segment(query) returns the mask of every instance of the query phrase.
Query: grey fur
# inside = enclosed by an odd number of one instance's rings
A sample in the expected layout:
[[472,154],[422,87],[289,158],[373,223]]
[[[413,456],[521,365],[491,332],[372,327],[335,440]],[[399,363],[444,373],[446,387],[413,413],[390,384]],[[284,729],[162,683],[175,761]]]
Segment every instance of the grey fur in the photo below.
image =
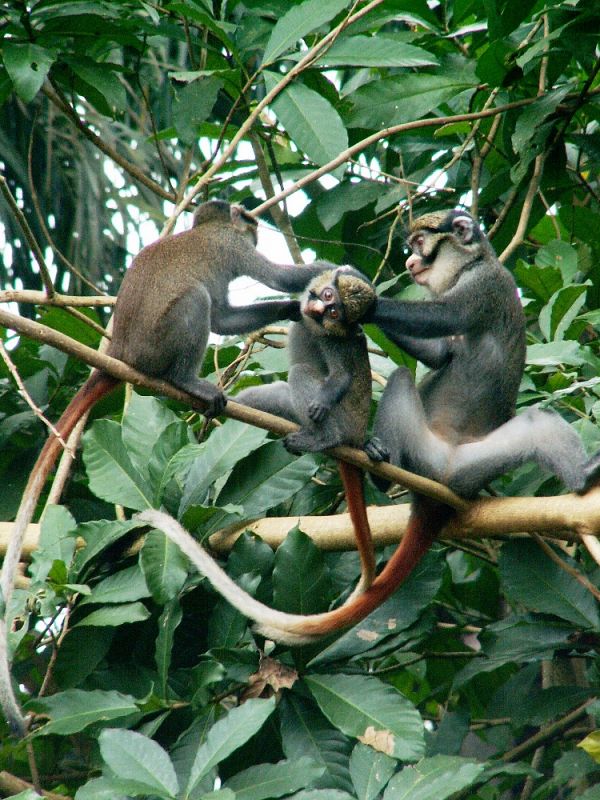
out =
[[[432,229],[437,216],[428,214],[426,230],[417,219],[409,241],[425,235],[425,243],[419,239],[420,249],[439,253],[431,268],[431,286],[445,286],[431,300],[414,302],[380,299],[372,318],[397,345],[432,369],[416,388],[409,371],[401,367],[391,377],[381,398],[373,431],[389,452],[390,462],[439,481],[466,497],[476,495],[489,481],[531,460],[557,475],[570,490],[585,491],[598,477],[600,462],[588,461],[579,436],[559,414],[534,407],[515,417],[515,404],[525,362],[525,320],[514,280],[497,259],[485,236],[474,222],[475,237],[468,247],[452,229],[450,216],[437,218],[441,232]],[[441,281],[435,272],[440,263],[445,277]]]

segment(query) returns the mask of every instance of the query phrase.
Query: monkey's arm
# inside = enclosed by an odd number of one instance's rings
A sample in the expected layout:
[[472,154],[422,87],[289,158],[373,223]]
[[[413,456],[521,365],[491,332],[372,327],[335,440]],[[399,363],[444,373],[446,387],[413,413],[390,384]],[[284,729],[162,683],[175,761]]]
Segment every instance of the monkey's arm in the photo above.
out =
[[428,339],[411,336],[396,332],[386,331],[387,337],[407,353],[421,362],[426,366],[433,369],[439,369],[450,359],[451,352],[447,338]]
[[369,320],[379,326],[392,339],[400,333],[408,337],[415,337],[430,339],[462,334],[468,331],[480,315],[476,307],[476,299],[468,305],[445,298],[425,301],[398,301],[387,298],[378,298],[376,306]]
[[335,264],[325,261],[316,261],[309,265],[302,264],[298,265],[286,265],[274,264],[267,259],[257,254],[260,259],[260,274],[254,274],[256,278],[271,288],[284,292],[291,293],[302,292],[312,280],[323,272],[335,268]]
[[211,329],[215,334],[228,335],[247,333],[281,320],[300,320],[300,303],[295,300],[275,300],[258,302],[247,306],[234,306],[213,304],[211,308]]

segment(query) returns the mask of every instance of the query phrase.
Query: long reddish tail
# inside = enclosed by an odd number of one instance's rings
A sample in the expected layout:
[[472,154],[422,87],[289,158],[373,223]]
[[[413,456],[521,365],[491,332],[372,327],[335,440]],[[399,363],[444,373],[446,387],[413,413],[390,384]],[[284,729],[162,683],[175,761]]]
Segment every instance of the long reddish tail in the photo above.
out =
[[354,529],[354,533],[361,562],[361,578],[356,591],[360,593],[371,585],[375,576],[375,557],[371,531],[367,514],[364,493],[364,480],[362,470],[341,460],[338,465],[344,487],[348,510]]
[[[97,371],[93,373],[74,396],[57,422],[55,427],[63,441],[69,436],[81,417],[91,409],[96,402],[115,388],[121,381],[104,372]],[[38,483],[40,477],[43,485],[62,448],[62,444],[56,436],[51,434],[46,441],[35,464],[24,494],[34,482]]]
[[294,632],[308,635],[321,636],[355,624],[364,618],[391,596],[394,592],[408,577],[424,555],[429,549],[441,530],[454,513],[451,508],[418,495],[413,503],[407,530],[396,550],[382,571],[375,579],[369,588],[351,603],[327,613],[318,615],[319,619],[313,622],[309,619],[296,628]]

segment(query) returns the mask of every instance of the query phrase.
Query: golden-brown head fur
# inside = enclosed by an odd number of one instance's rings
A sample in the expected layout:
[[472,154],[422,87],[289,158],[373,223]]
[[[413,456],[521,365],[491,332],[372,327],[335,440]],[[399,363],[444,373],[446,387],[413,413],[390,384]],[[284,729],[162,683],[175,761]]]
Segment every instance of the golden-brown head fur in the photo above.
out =
[[344,338],[354,333],[358,322],[363,318],[376,301],[376,294],[374,286],[363,276],[357,271],[350,267],[342,267],[332,270],[327,270],[323,272],[312,281],[307,288],[307,295],[309,304],[311,297],[322,298],[323,294],[329,287],[337,298],[335,305],[339,315],[334,317],[327,313],[326,307],[318,318],[314,315],[305,315],[305,319],[313,327],[318,326],[323,333]]

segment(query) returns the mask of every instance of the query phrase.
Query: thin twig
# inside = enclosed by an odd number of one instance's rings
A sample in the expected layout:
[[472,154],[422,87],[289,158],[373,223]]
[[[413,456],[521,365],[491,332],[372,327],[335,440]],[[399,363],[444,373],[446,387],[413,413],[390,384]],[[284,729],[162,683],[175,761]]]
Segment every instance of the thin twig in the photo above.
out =
[[550,559],[568,574],[577,581],[594,596],[596,600],[600,601],[600,591],[591,582],[588,578],[580,573],[573,567],[561,559],[558,555],[538,533],[533,532],[531,535],[537,543]]
[[12,212],[16,218],[25,239],[39,267],[41,279],[48,297],[52,297],[55,293],[54,286],[46,265],[43,254],[25,216],[19,207],[9,188],[8,184],[4,175],[0,174],[0,190],[4,196]]

